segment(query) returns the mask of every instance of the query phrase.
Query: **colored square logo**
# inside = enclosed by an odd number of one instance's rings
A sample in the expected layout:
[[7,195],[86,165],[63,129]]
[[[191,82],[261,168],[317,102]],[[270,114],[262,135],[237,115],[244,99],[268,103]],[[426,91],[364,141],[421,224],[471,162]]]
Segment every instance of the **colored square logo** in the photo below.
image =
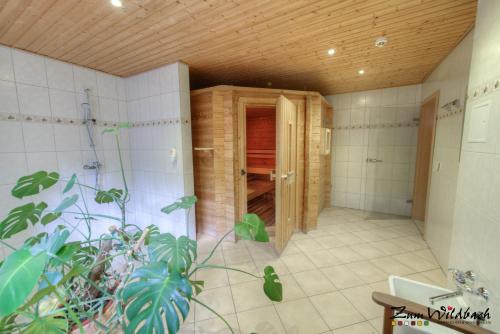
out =
[[425,326],[429,326],[429,321],[427,320],[425,320],[424,323]]
[[409,326],[409,321],[406,321],[404,322],[405,326]]
[[392,322],[392,326],[396,326],[397,324],[397,323],[394,319]]
[[402,321],[398,321],[398,325],[401,326],[403,325],[403,322]]
[[420,319],[418,322],[417,320],[417,325],[420,326],[422,326],[423,323]]
[[416,324],[416,322],[415,321],[411,321],[411,326],[415,326]]

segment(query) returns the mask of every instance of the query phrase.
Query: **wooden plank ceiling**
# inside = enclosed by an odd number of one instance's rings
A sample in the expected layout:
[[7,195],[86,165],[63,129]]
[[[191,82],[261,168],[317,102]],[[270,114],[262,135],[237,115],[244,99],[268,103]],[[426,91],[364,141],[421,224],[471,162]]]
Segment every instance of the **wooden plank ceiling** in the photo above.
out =
[[[190,65],[192,88],[199,88],[219,84],[228,84],[280,88],[316,90],[326,94],[420,83],[453,48],[473,26],[476,12],[476,0],[178,0],[123,0],[123,8],[112,7],[109,0],[0,0],[0,43],[121,76],[128,76],[179,60]],[[390,40],[385,48],[376,48],[373,41],[382,34]],[[333,58],[327,55],[327,49],[332,47],[338,50]],[[357,71],[362,68],[366,73],[362,77]]]

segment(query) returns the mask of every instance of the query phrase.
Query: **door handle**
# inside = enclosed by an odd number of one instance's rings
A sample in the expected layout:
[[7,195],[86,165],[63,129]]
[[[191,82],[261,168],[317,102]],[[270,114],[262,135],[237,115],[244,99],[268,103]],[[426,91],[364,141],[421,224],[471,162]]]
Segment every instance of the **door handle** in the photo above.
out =
[[270,173],[270,181],[271,181],[275,180],[276,176],[276,174],[274,170],[273,169]]
[[384,162],[380,159],[374,158],[368,158],[367,157],[366,162],[373,163]]
[[243,169],[242,168],[240,172],[241,176],[242,176],[246,175],[246,171]]

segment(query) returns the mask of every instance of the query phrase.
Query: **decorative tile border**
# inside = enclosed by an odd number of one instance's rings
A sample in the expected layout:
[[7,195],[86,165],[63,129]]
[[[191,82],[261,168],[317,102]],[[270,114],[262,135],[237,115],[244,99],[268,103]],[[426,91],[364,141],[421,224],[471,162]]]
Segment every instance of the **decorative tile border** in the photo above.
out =
[[[83,119],[61,117],[57,117],[36,115],[22,114],[18,113],[14,114],[4,113],[0,113],[0,121],[11,121],[37,123],[55,124],[72,125],[81,125],[85,124]],[[130,122],[132,128],[147,127],[164,126],[181,124],[185,125],[190,124],[190,120],[186,118],[167,118],[169,119],[164,119],[148,121]],[[94,125],[102,127],[113,127],[118,125],[122,122],[117,121],[99,120],[93,121]]]
[[448,111],[440,113],[438,115],[437,119],[439,120],[449,118],[454,116],[459,115],[463,113],[463,108],[459,108],[452,111]]
[[492,79],[481,84],[472,89],[470,89],[467,98],[471,100],[479,99],[480,98],[490,94],[496,92],[500,91],[500,78],[495,78],[497,79]]
[[387,128],[393,128],[414,127],[418,127],[419,123],[418,121],[413,121],[411,122],[400,122],[394,123],[372,124],[353,125],[341,126],[334,126],[333,129],[336,130],[357,129],[366,129]]

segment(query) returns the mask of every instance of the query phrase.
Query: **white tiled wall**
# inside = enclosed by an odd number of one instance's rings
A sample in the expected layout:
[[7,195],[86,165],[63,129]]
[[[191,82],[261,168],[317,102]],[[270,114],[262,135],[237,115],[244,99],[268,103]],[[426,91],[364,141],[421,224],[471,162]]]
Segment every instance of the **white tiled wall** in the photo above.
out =
[[[427,209],[425,236],[428,243],[442,268],[448,268],[451,242],[453,225],[453,216],[460,155],[460,149],[463,119],[463,111],[453,113],[441,108],[438,112],[438,119],[436,127],[434,150]],[[460,100],[461,108],[464,108],[472,50],[473,34],[471,31],[462,41],[433,72],[422,85],[422,100],[439,90],[439,105],[442,106],[456,99]]]
[[[159,210],[180,197],[194,194],[191,136],[189,76],[187,64],[176,63],[131,77],[126,79],[129,120],[134,123],[146,123],[145,127],[134,127],[130,132],[132,168],[134,179],[133,190],[135,195],[134,206],[137,221],[144,225],[154,223],[160,226],[163,230],[178,235],[187,233],[188,227],[185,223],[185,213],[180,211],[167,216]],[[194,211],[190,215],[189,231],[190,237],[195,238],[195,226]]]
[[[0,53],[0,219],[4,218],[10,209],[28,201],[11,198],[10,191],[17,179],[21,176],[41,170],[58,171],[63,179],[68,179],[74,172],[87,183],[94,186],[95,182],[94,171],[83,170],[83,165],[88,164],[95,160],[85,128],[81,123],[83,116],[81,105],[84,100],[83,88],[90,88],[91,98],[92,117],[99,120],[127,121],[124,82],[121,78],[22,51],[1,46]],[[103,127],[96,125],[93,135],[97,148],[97,153],[103,166],[99,183],[102,188],[121,187],[117,151],[113,139],[101,134]],[[61,191],[65,184],[61,183],[54,189],[44,193],[34,201],[44,200],[51,205],[57,205],[62,199]],[[129,142],[125,132],[122,144],[125,161],[125,169],[130,177]],[[91,211],[103,209],[93,204],[93,193],[88,192],[87,202]],[[30,235],[43,231],[44,227],[37,225],[28,229],[24,235]],[[96,234],[107,229],[104,223],[94,227]],[[115,213],[111,206],[103,208],[109,214]],[[9,241],[16,245],[24,238]],[[72,124],[57,120],[74,120]],[[7,120],[11,116],[16,120]]]
[[[420,85],[408,86],[326,96],[334,108],[333,152],[332,157],[332,205],[337,206],[403,215],[410,215],[411,205],[406,201],[412,198],[417,128],[413,123],[413,118],[418,117],[420,100]],[[380,163],[367,163],[367,158],[376,158],[383,161]]]
[[[125,79],[0,45],[0,219],[4,218],[9,210],[28,201],[15,199],[9,194],[18,177],[41,170],[58,171],[62,178],[68,178],[75,172],[89,185],[94,185],[95,172],[82,169],[94,159],[85,127],[81,123],[83,112],[81,105],[85,100],[84,89],[90,88],[92,117],[99,121],[118,122],[135,122],[136,127],[121,132],[121,143],[126,174],[132,190],[132,201],[129,212],[129,219],[143,226],[153,223],[161,225],[162,230],[184,235],[187,229],[182,213],[166,217],[159,209],[181,196],[193,194],[193,174],[191,148],[189,91],[189,70],[186,64],[178,63]],[[122,188],[116,143],[112,135],[101,133],[105,126],[95,126],[93,135],[98,155],[103,167],[99,183],[104,190],[113,187]],[[64,184],[45,192],[33,201],[43,200],[55,207],[62,199],[61,191]],[[111,205],[98,205],[93,202],[94,192],[87,192],[87,203],[91,212],[117,213]],[[18,238],[9,241],[16,246],[27,236],[42,231],[43,227],[36,225]],[[137,121],[168,120],[170,124],[138,126]],[[111,223],[100,222],[92,227],[95,235],[104,232]],[[191,213],[190,237],[195,237],[194,213]],[[175,161],[170,159],[170,151],[174,147],[177,153]],[[0,259],[6,251],[0,246]],[[9,120],[9,116],[13,116],[16,120]]]
[[[500,8],[500,2],[491,0],[479,0],[477,19],[475,26],[469,84],[469,98],[466,107],[463,138],[459,170],[450,255],[450,266],[466,270],[471,269],[477,273],[476,287],[485,286],[490,292],[489,304],[492,324],[488,327],[496,332],[500,331],[500,268],[498,257],[500,250],[500,111],[500,89],[493,91],[495,81],[500,79]],[[491,101],[491,108],[487,121],[486,142],[469,142],[468,137],[474,105],[485,101]],[[479,93],[479,97],[473,98],[475,91],[483,92],[487,83],[488,87],[486,94]]]

